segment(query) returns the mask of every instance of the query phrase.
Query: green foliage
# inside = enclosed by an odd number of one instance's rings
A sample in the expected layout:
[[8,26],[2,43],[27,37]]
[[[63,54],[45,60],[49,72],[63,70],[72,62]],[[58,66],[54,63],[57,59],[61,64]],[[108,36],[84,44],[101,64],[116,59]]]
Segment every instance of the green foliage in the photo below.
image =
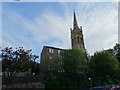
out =
[[76,89],[74,88],[85,87],[87,85],[87,81],[86,83],[87,77],[87,73],[86,75],[87,69],[87,65],[86,67],[87,63],[85,51],[84,53],[82,50],[78,49],[68,49],[70,50],[66,50],[62,51],[60,57],[54,57],[51,59],[47,59],[46,62],[47,60],[46,64],[47,70],[46,69],[47,73],[46,72],[45,77],[44,81],[47,88],[68,88],[72,90]]
[[32,62],[31,65],[31,73],[33,74],[34,73],[36,75],[40,74],[39,73],[39,64],[36,62]]
[[[69,81],[71,85],[73,81],[79,84],[78,85],[77,88],[78,86],[78,88],[82,86],[86,86],[84,85],[83,85],[86,80],[87,76],[86,74],[87,70],[87,64],[85,51],[84,53],[82,50],[78,49],[69,49],[71,50],[66,50],[62,53],[63,65],[64,70],[66,75],[67,78],[68,76],[68,83]],[[81,82],[83,83],[80,83]]]
[[72,49],[68,50],[64,50],[64,52],[62,54],[63,63],[63,67],[66,73],[70,73],[68,72],[72,73],[70,72],[74,73],[79,74],[83,73],[85,68],[86,68],[86,64],[85,60],[86,62],[86,57],[84,52],[81,51],[83,50],[75,49]]
[[[2,52],[2,56],[1,54],[2,58],[1,56],[2,60],[2,70],[3,68],[2,72],[3,70],[4,75],[5,76],[16,76],[22,72],[30,71],[28,70],[31,68],[31,64],[35,61],[35,59],[39,57],[35,55],[32,55],[32,50],[31,49],[29,50],[24,50],[23,47],[16,48],[16,50],[12,50],[14,49],[11,47],[9,48],[7,47],[1,50]],[[6,73],[4,73],[4,72],[8,72]]]
[[114,53],[115,51],[115,56],[120,63],[120,44],[116,44],[113,49]]
[[[116,58],[111,55],[111,53],[105,50],[103,51],[102,51],[94,53],[94,54],[95,55],[91,56],[90,69],[91,77],[95,79],[95,78],[99,77],[102,83],[107,82],[105,81],[110,81],[111,82],[110,78],[111,80],[111,78],[115,78],[118,77],[119,65],[119,64]],[[109,77],[109,79],[110,80],[104,80],[107,78]]]

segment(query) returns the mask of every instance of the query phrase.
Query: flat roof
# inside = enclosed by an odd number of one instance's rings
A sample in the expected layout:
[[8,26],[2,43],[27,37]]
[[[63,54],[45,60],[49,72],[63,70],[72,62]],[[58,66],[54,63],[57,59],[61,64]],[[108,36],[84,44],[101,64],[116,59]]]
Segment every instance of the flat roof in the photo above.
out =
[[55,49],[64,50],[64,49],[54,47],[50,46],[45,46],[43,47]]

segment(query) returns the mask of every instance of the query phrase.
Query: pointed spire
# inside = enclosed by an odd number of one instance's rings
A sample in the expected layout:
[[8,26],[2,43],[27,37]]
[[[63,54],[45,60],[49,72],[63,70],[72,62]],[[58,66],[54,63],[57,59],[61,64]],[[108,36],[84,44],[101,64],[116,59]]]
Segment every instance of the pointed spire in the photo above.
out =
[[75,28],[73,29],[78,28],[78,26],[76,16],[74,11],[74,19],[73,26],[74,24],[73,28]]

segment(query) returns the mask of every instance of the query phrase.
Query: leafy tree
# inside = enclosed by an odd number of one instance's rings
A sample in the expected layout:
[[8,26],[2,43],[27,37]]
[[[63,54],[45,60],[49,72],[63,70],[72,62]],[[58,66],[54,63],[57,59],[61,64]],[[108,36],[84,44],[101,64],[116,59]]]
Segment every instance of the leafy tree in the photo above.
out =
[[32,62],[31,65],[31,73],[34,75],[39,75],[40,74],[39,71],[40,71],[39,68],[39,63],[35,62]]
[[32,50],[31,49],[29,50],[24,50],[23,47],[16,48],[16,50],[12,50],[14,49],[11,47],[7,47],[1,50],[2,52],[2,58],[1,56],[2,60],[2,66],[3,72],[6,72],[6,74],[4,73],[5,76],[16,76],[20,74],[21,72],[25,72],[30,70],[29,69],[31,68],[31,63],[33,63],[34,62],[37,57],[38,59],[38,56],[34,55],[32,55]]
[[[119,45],[119,43],[117,44],[111,49],[105,50],[108,51],[118,60],[120,66],[120,43]],[[119,68],[118,80],[120,81],[120,67]]]
[[114,52],[115,56],[120,63],[120,44],[116,44],[113,49],[113,54]]
[[50,88],[52,89],[55,88],[59,88],[61,85],[60,79],[60,75],[62,70],[61,60],[60,57],[54,56],[51,57],[53,58],[47,58],[49,59],[45,60],[46,62],[45,63],[45,67],[44,72],[45,70],[44,82],[47,90],[47,88],[51,89]]
[[71,50],[66,50],[62,51],[60,57],[54,57],[51,59],[47,59],[46,62],[46,69],[47,73],[45,75],[45,84],[47,88],[58,88],[56,89],[61,88],[66,88],[73,89],[81,87],[85,87],[86,86],[87,78],[87,66],[86,62],[87,63],[85,51],[84,53],[82,50],[78,49],[69,49]]
[[87,62],[86,53],[80,49],[71,49],[67,50],[64,50],[62,54],[63,66],[64,71],[67,79],[68,79],[67,81],[69,82],[70,86],[74,85],[74,83],[76,83],[76,87],[78,88],[86,86],[87,76]]
[[104,50],[107,51],[113,55],[115,57],[116,57],[119,62],[120,62],[120,44],[116,44],[112,49]]
[[99,51],[101,52],[97,52],[93,54],[95,55],[91,56],[90,69],[91,77],[94,79],[99,78],[100,80],[98,81],[102,83],[100,84],[106,84],[104,83],[108,84],[112,81],[106,83],[106,78],[110,78],[113,79],[117,77],[118,75],[119,66],[118,62],[115,57],[114,57],[107,51]]

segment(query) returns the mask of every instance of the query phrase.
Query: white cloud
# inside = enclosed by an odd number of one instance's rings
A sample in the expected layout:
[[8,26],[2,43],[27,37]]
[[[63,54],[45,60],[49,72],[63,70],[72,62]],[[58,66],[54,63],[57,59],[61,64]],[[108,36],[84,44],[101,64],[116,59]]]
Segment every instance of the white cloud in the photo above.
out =
[[[82,11],[80,11],[79,10],[80,9],[76,9],[78,10],[77,12],[79,12],[83,14],[78,17],[78,18],[80,22],[79,22],[83,27],[84,36],[85,40],[85,44],[88,52],[91,54],[96,51],[99,50],[113,47],[118,41],[118,17],[117,2],[116,4],[114,3],[110,3],[103,5],[97,5],[96,7],[96,3],[87,3],[86,6],[84,2],[81,6],[81,4],[76,8],[83,8],[87,11],[88,11],[86,16],[86,12]],[[90,12],[89,9],[89,8],[91,8]],[[81,17],[83,18],[80,18]]]
[[[14,17],[7,15],[7,17],[15,23],[21,26],[22,28],[22,30],[21,35],[18,35],[21,40],[24,42],[22,44],[25,48],[26,46],[34,49],[39,47],[36,47],[33,42],[36,42],[44,45],[48,45],[63,48],[69,48],[71,47],[70,36],[70,29],[72,26],[73,22],[72,20],[73,18],[71,10],[69,10],[69,6],[65,3],[61,3],[62,7],[63,5],[64,12],[62,16],[58,15],[52,11],[46,11],[44,12],[38,16],[31,19],[29,19],[23,15],[22,15],[17,12],[11,10],[9,11]],[[81,25],[83,26],[83,30],[86,48],[89,53],[92,54],[96,51],[105,48],[109,48],[114,46],[117,41],[117,23],[117,11],[116,6],[111,6],[113,5],[105,4],[108,6],[104,7],[100,6],[96,6],[95,7],[96,3],[87,3],[80,4],[79,2],[76,7],[77,9],[76,14],[78,21],[79,25]],[[10,32],[9,30],[10,34],[11,35],[7,35],[5,41],[3,37],[4,43],[3,45],[9,44],[7,45],[15,45],[15,42],[18,46],[20,44],[19,41],[16,40],[17,34],[14,33],[16,32]],[[27,33],[31,34],[32,40],[31,38],[26,36]],[[8,38],[11,39],[12,42],[6,41]],[[54,40],[56,41],[51,41],[51,39]],[[91,10],[88,9],[91,8]],[[83,11],[84,8],[85,11]]]

